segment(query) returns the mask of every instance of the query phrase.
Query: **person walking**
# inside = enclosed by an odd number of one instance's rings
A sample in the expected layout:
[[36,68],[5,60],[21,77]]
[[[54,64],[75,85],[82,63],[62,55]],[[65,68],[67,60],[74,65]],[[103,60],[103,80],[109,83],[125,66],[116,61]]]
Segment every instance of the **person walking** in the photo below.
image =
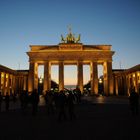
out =
[[134,86],[131,90],[129,99],[130,103],[130,107],[131,109],[132,115],[138,115],[139,111],[139,96],[137,92],[136,93]]

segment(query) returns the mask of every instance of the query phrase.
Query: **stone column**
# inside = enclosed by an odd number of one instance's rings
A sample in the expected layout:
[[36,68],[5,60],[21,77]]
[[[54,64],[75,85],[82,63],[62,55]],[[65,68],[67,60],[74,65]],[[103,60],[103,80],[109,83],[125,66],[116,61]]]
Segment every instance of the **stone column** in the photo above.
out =
[[97,95],[98,93],[98,73],[97,62],[91,62],[90,67],[90,69],[91,73],[90,71],[91,75],[91,96],[93,94]]
[[4,73],[4,77],[3,86],[3,95],[6,95],[6,73]]
[[25,75],[23,78],[23,90],[27,90],[27,77]]
[[113,85],[112,70],[112,62],[104,62],[103,66],[104,68],[104,91],[105,95],[110,95],[108,94],[113,95]]
[[123,83],[124,87],[124,95],[127,95],[127,78],[125,73],[123,77],[124,79],[124,85]]
[[127,88],[128,92],[128,95],[130,95],[130,86],[131,88],[130,78],[131,78],[129,74],[127,75],[128,79],[128,82],[127,80],[128,84],[128,90]]
[[[24,76],[22,76],[21,79],[21,92],[24,88]],[[36,88],[35,89],[39,88],[38,87]],[[35,83],[34,86],[35,87]],[[34,81],[35,81],[35,80],[34,79]]]
[[12,90],[14,94],[16,90],[15,85],[15,77],[16,76],[12,75]]
[[11,73],[10,78],[10,89],[13,95],[12,83],[13,77],[12,79],[13,75]]
[[[29,70],[28,83],[28,92],[31,92],[33,91],[34,87],[34,69],[35,65],[34,62],[30,62],[29,66]],[[30,94],[31,93],[29,93],[29,94]]]
[[1,81],[2,78],[1,77],[2,73],[0,71],[0,93],[1,91],[1,84],[2,86]]
[[8,72],[6,75],[6,94],[7,92],[10,96],[10,93],[9,83],[10,79],[10,74]]
[[119,90],[120,88],[120,93],[122,96],[123,92],[123,87],[124,89],[123,84],[123,78],[121,74],[120,76],[120,85]]
[[8,74],[8,90],[7,90],[9,94],[10,95],[12,91],[11,88],[11,74]]
[[109,94],[112,95],[113,95],[113,90],[114,84],[113,86],[113,81],[112,68],[112,62],[110,62],[112,61],[108,62],[108,71],[109,85]]
[[[37,89],[38,91],[38,63],[35,63],[34,68],[34,89]],[[23,76],[23,78],[24,78],[24,77]],[[23,79],[22,78],[22,80],[23,80]]]
[[138,91],[138,77],[136,72],[135,74],[135,85],[136,83],[135,89],[137,93]]
[[21,79],[19,75],[17,78],[18,86],[17,84],[18,90],[19,95],[21,92]]
[[132,73],[130,73],[130,89],[134,86],[133,77]]
[[6,83],[7,85],[6,77],[6,73],[4,73],[4,77],[3,86],[3,94],[6,95],[6,85],[7,87]]
[[138,93],[140,96],[140,72],[137,72],[137,81]]
[[77,75],[78,81],[77,79],[77,84],[82,94],[83,92],[83,62],[82,61],[78,61],[77,66]]
[[47,60],[44,64],[44,95],[45,93],[45,92],[51,89],[51,63],[48,61]]
[[129,77],[130,76],[126,75],[126,93],[128,97],[129,95]]
[[38,89],[38,63],[30,62],[29,70],[28,83],[28,91],[31,92],[34,90],[32,89]]
[[115,92],[117,96],[118,94],[118,78],[119,77],[115,76]]
[[59,63],[59,91],[62,90],[64,90],[64,63],[65,62],[61,61]]
[[[14,85],[15,91],[18,95],[19,93],[18,85],[19,86],[18,80],[18,76],[15,76],[14,79]],[[28,80],[28,82],[29,82],[29,81]],[[28,89],[28,91],[29,91],[29,90]],[[29,92],[29,94],[30,94],[30,93]]]

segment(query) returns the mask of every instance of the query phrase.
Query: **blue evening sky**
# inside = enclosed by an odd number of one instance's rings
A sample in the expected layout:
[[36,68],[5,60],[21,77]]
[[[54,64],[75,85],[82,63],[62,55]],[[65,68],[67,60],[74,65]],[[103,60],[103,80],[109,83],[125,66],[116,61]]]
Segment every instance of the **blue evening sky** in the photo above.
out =
[[[81,42],[84,44],[112,44],[112,50],[115,51],[115,55],[113,57],[113,68],[129,68],[138,64],[139,64],[140,58],[139,51],[140,53],[140,0],[0,0],[0,64],[9,67],[13,69],[28,69],[28,57],[26,53],[29,49],[29,45],[45,45],[56,44],[60,43],[60,34],[66,35],[68,31],[67,26],[71,24],[72,32],[76,35],[81,34]],[[66,71],[72,71],[75,78],[76,72],[76,67],[70,67],[72,68],[65,67]],[[54,78],[58,70],[56,67],[53,67]],[[86,74],[86,69],[90,70],[86,67],[84,70]]]

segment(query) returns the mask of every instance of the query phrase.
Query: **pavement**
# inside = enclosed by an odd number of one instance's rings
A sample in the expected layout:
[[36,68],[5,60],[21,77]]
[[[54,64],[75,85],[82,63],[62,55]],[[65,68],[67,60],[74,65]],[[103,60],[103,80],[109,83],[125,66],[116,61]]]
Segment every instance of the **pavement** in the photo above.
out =
[[76,119],[71,121],[67,115],[67,119],[60,122],[58,120],[58,114],[56,113],[52,115],[48,115],[46,109],[44,105],[44,101],[42,97],[39,105],[38,112],[36,116],[32,116],[30,104],[27,110],[26,109],[26,114],[23,115],[20,109],[20,103],[18,100],[16,104],[10,102],[10,109],[7,113],[4,108],[4,102],[2,105],[2,111],[0,114],[0,140],[58,140],[101,140],[105,139],[110,140],[140,140],[140,122],[139,115],[135,116],[131,115],[128,99],[127,97],[105,97],[101,96],[97,97],[92,97],[86,96],[82,98],[82,102],[78,104],[75,104],[75,109]]

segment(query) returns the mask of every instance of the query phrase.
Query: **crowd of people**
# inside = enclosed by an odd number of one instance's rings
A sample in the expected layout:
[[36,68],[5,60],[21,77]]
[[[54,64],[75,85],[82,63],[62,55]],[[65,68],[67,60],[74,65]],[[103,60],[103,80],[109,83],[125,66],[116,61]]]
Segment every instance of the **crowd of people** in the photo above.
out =
[[58,94],[58,92],[48,91],[46,91],[46,93],[44,97],[45,98],[47,113],[48,115],[52,115],[56,113],[58,116],[58,121],[60,121],[64,120],[69,119],[71,120],[76,119],[75,110],[75,103],[80,103],[81,101],[81,91],[79,90],[74,91],[70,90],[64,91],[65,90],[61,90]]
[[48,116],[49,115],[56,113],[58,114],[58,121],[66,120],[68,115],[69,117],[70,121],[71,120],[76,118],[75,111],[75,106],[74,108],[75,103],[80,103],[81,101],[81,94],[80,90],[78,90],[74,91],[74,92],[70,90],[68,91],[61,90],[59,93],[50,91],[46,91],[45,97],[47,112]]
[[[71,120],[76,119],[75,108],[75,104],[81,102],[81,94],[82,96],[80,89],[76,88],[78,89],[73,90],[69,90],[53,91],[45,91],[45,94],[43,94],[46,106],[45,106],[47,114],[48,115],[52,115],[57,114],[58,121],[69,119]],[[19,98],[20,101],[20,107],[22,114],[26,114],[26,110],[27,110],[29,104],[31,105],[32,109],[32,115],[34,116],[36,115],[38,111],[39,95],[37,89],[35,89],[31,92],[33,93],[28,93],[28,91],[24,91],[24,89],[19,95],[19,97],[15,94],[11,94],[13,103],[16,103],[17,99],[18,98]],[[133,86],[130,90],[129,102],[130,104],[130,109],[133,115],[138,115],[139,111],[139,96],[134,87]],[[9,105],[11,98],[11,97],[7,92],[5,96],[4,97],[4,101],[2,95],[0,91],[0,113],[1,111],[1,107],[3,100],[5,103],[5,110],[8,111],[9,111]]]
[[[67,120],[65,119],[69,119],[71,120],[76,119],[75,111],[74,107],[76,103],[80,103],[81,101],[81,91],[78,89],[77,89],[73,91],[72,90],[68,90],[54,91],[53,90],[47,91],[43,95],[45,102],[46,106],[45,106],[47,114],[48,115],[52,115],[57,114],[58,118],[58,121]],[[15,104],[18,97],[20,99],[20,108],[23,115],[27,113],[28,106],[31,106],[32,114],[34,116],[37,114],[38,110],[39,99],[39,95],[37,89],[34,89],[32,93],[28,93],[27,91],[23,90],[19,95],[17,98],[17,95],[15,94],[10,95],[7,93],[3,101],[3,98],[0,91],[0,112],[1,110],[1,104],[4,100],[5,104],[5,110],[8,111],[9,109],[9,104],[12,98],[12,100]]]

